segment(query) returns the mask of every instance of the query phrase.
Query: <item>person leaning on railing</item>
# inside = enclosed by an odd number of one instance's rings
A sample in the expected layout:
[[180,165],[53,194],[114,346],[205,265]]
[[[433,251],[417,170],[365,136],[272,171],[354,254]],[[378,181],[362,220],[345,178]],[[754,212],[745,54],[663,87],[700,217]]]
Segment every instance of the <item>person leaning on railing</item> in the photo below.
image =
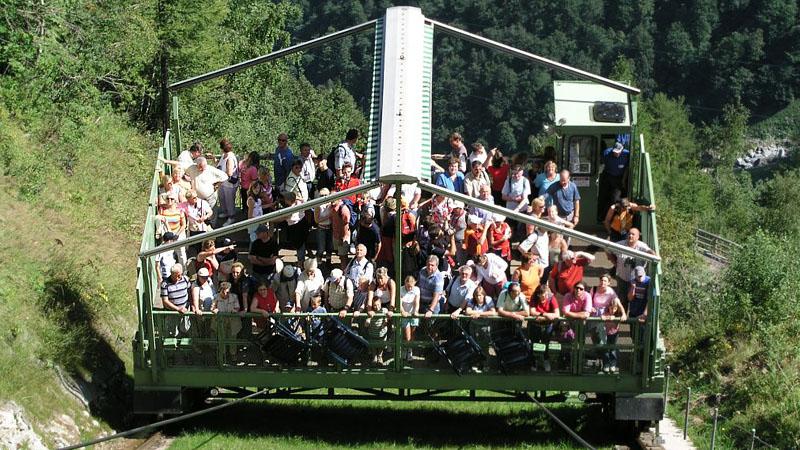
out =
[[604,226],[609,236],[609,239],[614,242],[626,239],[628,234],[634,223],[634,213],[644,211],[652,212],[655,211],[655,205],[639,205],[624,198],[609,206],[604,222]]
[[[535,324],[529,324],[531,340],[535,343],[540,343],[545,344],[552,340],[555,329],[555,321],[561,318],[561,311],[557,300],[546,284],[541,284],[535,289],[530,301],[530,310],[531,316],[535,318]],[[538,364],[542,366],[545,371],[550,371],[551,366],[548,352],[546,350],[539,358]]]
[[[189,292],[191,285],[189,278],[184,275],[182,264],[175,263],[170,269],[170,276],[162,281],[160,287],[160,292],[163,308],[169,310],[175,311],[183,315],[190,313]],[[187,336],[191,327],[191,323],[188,316],[185,316],[177,318],[170,316],[165,319],[165,333],[172,337],[182,337]]]

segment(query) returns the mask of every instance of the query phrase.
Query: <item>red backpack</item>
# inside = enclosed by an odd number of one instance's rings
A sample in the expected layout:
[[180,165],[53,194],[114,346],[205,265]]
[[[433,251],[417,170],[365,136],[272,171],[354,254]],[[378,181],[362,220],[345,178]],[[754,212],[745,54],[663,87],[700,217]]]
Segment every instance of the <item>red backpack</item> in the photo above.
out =
[[407,210],[403,210],[401,214],[401,232],[403,236],[412,235],[416,232],[416,225],[414,216]]

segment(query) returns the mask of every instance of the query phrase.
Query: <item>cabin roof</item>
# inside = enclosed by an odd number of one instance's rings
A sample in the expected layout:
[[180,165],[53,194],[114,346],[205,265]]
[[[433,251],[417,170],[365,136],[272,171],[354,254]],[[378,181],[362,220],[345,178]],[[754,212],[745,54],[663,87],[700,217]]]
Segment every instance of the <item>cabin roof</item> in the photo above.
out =
[[[630,127],[630,112],[628,96],[625,92],[593,82],[581,81],[554,81],[555,122],[559,128],[584,127],[604,127],[616,130]],[[627,106],[624,123],[611,123],[594,121],[592,114],[592,110],[596,102],[606,102],[621,103]]]

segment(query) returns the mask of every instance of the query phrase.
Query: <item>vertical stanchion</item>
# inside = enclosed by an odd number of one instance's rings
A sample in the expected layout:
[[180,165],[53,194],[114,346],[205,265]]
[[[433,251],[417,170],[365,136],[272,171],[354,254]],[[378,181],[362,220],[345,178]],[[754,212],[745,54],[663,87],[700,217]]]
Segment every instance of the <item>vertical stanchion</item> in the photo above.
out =
[[394,354],[394,368],[396,372],[400,372],[403,366],[402,343],[402,339],[403,331],[401,326],[402,322],[401,317],[401,295],[400,291],[403,284],[402,269],[401,265],[403,244],[402,241],[402,209],[401,202],[402,196],[401,183],[395,184],[395,227],[393,259],[395,272],[394,276],[395,282],[395,304],[393,322],[395,331]]
[[755,443],[756,437],[756,431],[753,427],[753,429],[751,429],[751,439],[750,450],[754,450]]
[[689,418],[690,407],[691,395],[691,386],[687,390],[686,404],[685,411],[684,422],[683,435],[683,439],[686,441],[687,437]]
[[670,366],[666,364],[665,373],[665,378],[664,401],[664,409],[666,412],[667,408],[669,399],[669,392],[670,370]]
[[715,449],[716,438],[718,423],[719,408],[716,405],[713,411],[713,425],[711,437],[711,444],[710,449],[713,450]]

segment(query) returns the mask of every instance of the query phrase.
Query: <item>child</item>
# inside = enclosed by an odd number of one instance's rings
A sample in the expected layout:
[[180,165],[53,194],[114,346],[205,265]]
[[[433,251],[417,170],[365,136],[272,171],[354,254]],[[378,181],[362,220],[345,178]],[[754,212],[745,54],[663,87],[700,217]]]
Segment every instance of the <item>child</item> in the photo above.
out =
[[[627,321],[627,316],[621,301],[615,297],[611,304],[607,307],[602,317],[605,321],[606,337],[606,345],[616,345],[618,334],[620,321]],[[617,362],[618,358],[617,349],[610,349],[603,356],[603,371],[607,373],[618,373]]]
[[[401,314],[403,318],[401,321],[401,327],[403,331],[405,341],[410,342],[413,338],[414,331],[418,325],[419,321],[416,317],[420,301],[420,292],[419,288],[415,286],[416,280],[413,275],[408,275],[405,279],[404,285],[401,288]],[[406,352],[406,359],[411,360],[412,356],[412,352],[410,348]]]
[[481,317],[493,316],[497,315],[495,305],[491,297],[486,296],[485,290],[479,286],[473,292],[472,298],[468,302],[466,312],[473,320],[470,323],[470,333],[482,347],[488,356],[488,344],[490,340],[490,323],[485,320],[480,320]]
[[[322,297],[320,292],[311,297],[309,305],[308,312],[315,314],[324,314],[328,312],[322,304]],[[311,317],[311,328],[310,330],[311,336],[318,339],[321,338],[324,331],[321,326],[321,318],[317,316]]]
[[[388,321],[385,315],[388,311],[387,309],[382,307],[381,298],[374,298],[368,310],[369,317],[365,322],[368,338],[372,341],[378,341],[382,342],[386,340],[388,329]],[[379,365],[383,365],[383,354],[385,347],[377,347],[371,349],[373,356],[373,362]],[[376,317],[375,314],[385,314],[381,317]]]
[[[224,313],[239,313],[242,317],[244,313],[240,311],[240,306],[238,296],[231,292],[231,283],[226,281],[220,282],[220,289],[218,293],[214,298],[212,302],[211,311],[213,314]],[[235,338],[241,329],[242,323],[240,317],[217,317],[214,319],[222,321],[221,325],[222,337],[224,339]],[[230,358],[233,359],[236,355],[236,346],[231,344],[228,348]]]

